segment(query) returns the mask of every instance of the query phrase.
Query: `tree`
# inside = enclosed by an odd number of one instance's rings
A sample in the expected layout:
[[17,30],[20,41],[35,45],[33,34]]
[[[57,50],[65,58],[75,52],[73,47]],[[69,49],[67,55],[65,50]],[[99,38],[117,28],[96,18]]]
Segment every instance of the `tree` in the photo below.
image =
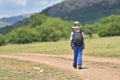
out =
[[12,43],[24,43],[39,42],[37,41],[42,42],[53,41],[57,41],[64,38],[64,39],[68,39],[71,31],[73,22],[65,21],[59,18],[54,18],[48,17],[41,15],[40,17],[40,14],[36,14],[32,16],[28,22],[30,22],[30,23],[13,30],[5,36],[7,36],[7,42]]
[[98,30],[98,32],[99,36],[103,37],[108,36],[119,36],[120,34],[120,22],[119,24],[120,19],[120,15],[112,15],[106,18],[101,19],[99,23]]
[[0,46],[5,44],[5,37],[4,36],[0,34]]
[[30,29],[28,28],[21,27],[21,28],[16,29],[12,31],[12,32],[7,35],[8,37],[8,42],[13,43],[29,43],[33,41],[33,39],[32,34]]
[[40,25],[47,20],[47,17],[41,14],[36,14],[32,15],[28,21],[27,27],[28,25],[32,27],[37,27],[35,26]]

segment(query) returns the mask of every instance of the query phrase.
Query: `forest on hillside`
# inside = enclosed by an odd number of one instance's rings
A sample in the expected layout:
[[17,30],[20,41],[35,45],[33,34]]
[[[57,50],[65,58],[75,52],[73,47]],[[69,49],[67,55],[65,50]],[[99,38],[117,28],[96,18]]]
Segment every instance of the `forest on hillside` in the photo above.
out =
[[[40,42],[57,41],[61,39],[65,39],[65,40],[69,39],[71,31],[72,31],[73,21],[66,21],[59,18],[54,18],[48,17],[44,15],[38,14],[36,14],[32,16],[27,20],[23,22],[22,21],[20,25],[19,23],[19,27],[15,28],[11,31],[8,33],[3,35],[2,33],[0,36],[0,45],[3,45],[9,43],[25,43]],[[82,29],[85,34],[90,36],[91,38],[92,36],[92,34],[97,34],[101,37],[112,36],[120,36],[120,15],[112,15],[110,16],[109,16],[105,18],[100,19],[99,21],[94,23],[95,24],[91,24],[81,25],[83,26]]]

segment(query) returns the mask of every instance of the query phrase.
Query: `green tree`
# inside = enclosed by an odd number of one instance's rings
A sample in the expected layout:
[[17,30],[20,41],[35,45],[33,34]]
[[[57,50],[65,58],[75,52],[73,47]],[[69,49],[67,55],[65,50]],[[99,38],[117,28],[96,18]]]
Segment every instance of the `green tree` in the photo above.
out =
[[47,20],[47,16],[40,14],[35,14],[31,16],[27,21],[26,25],[21,25],[24,26],[29,26],[34,28],[35,27],[42,24],[43,23]]
[[13,30],[5,36],[7,36],[7,42],[12,43],[24,43],[39,42],[37,41],[41,42],[52,41],[57,41],[61,39],[68,39],[71,31],[73,22],[65,21],[59,18],[55,18],[47,17],[43,15],[37,14],[36,14],[32,16],[29,21],[29,24],[26,24],[26,26],[22,26],[18,28]]
[[8,42],[13,43],[29,43],[33,41],[31,30],[28,28],[21,27],[21,28],[16,29],[12,31],[12,32],[7,35],[8,37]]
[[0,46],[5,44],[5,37],[4,36],[0,34]]
[[112,15],[106,18],[101,19],[99,23],[98,30],[99,37],[100,36],[104,37],[107,36],[119,36],[120,34],[120,22],[119,24],[120,19],[120,15]]

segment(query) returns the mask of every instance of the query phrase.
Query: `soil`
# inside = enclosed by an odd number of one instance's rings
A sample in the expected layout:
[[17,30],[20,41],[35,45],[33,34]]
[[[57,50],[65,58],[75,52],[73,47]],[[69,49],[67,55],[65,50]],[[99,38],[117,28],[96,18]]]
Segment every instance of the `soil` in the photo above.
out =
[[39,63],[48,65],[53,67],[56,68],[64,70],[68,72],[70,72],[79,77],[81,78],[79,79],[86,80],[120,80],[120,58],[107,58],[95,57],[87,56],[83,56],[83,69],[75,69],[72,67],[73,59],[73,55],[54,55],[42,54],[38,54],[34,53],[34,54],[23,53],[21,54],[0,55],[0,57],[14,58],[16,59],[30,61],[37,62]]

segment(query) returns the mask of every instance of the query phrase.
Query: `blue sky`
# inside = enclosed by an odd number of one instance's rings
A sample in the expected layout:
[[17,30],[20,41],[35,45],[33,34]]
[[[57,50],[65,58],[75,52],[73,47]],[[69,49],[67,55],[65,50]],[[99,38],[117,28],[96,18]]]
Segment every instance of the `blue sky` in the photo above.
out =
[[15,16],[23,14],[26,14],[39,12],[43,9],[44,9],[50,6],[59,2],[63,1],[64,0],[0,0],[0,18],[5,17]]

